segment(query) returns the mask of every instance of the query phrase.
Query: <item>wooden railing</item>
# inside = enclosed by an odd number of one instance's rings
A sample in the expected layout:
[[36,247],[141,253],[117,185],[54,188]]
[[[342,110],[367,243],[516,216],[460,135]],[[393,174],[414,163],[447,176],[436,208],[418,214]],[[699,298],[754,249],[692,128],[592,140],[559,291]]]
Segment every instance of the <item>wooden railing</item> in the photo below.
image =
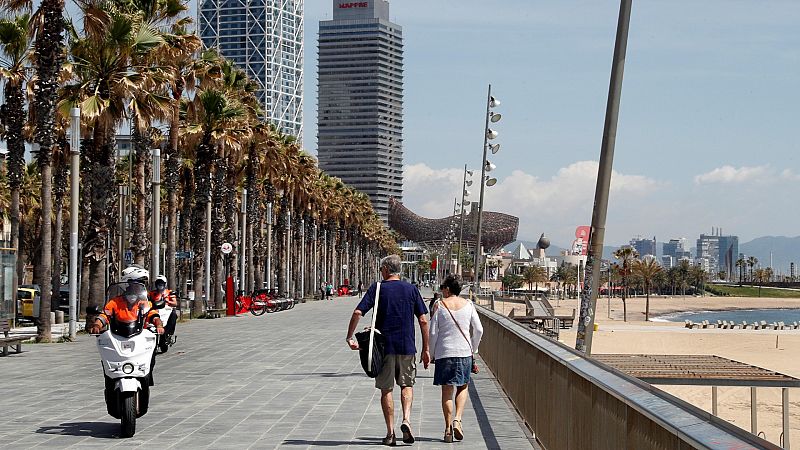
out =
[[479,355],[494,374],[515,407],[543,447],[548,450],[589,449],[718,449],[778,449],[778,447],[652,386],[593,360],[558,342],[532,332],[504,316],[479,306],[484,332]]

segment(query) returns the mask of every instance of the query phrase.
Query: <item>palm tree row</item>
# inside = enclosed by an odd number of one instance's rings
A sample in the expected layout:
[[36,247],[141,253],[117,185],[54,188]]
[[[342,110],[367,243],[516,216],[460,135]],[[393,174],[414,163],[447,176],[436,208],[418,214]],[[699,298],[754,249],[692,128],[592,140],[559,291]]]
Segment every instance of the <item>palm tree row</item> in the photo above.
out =
[[[395,240],[372,209],[369,198],[321,172],[312,157],[263,118],[254,83],[242,71],[211,50],[204,50],[198,37],[187,32],[186,6],[182,0],[79,0],[80,21],[65,21],[62,1],[43,0],[35,12],[30,1],[0,0],[0,4],[12,13],[0,22],[0,45],[6,61],[1,74],[6,85],[1,117],[9,152],[6,175],[13,242],[19,250],[20,267],[26,262],[34,264],[34,282],[59,288],[65,250],[61,232],[69,201],[81,201],[80,234],[82,249],[81,307],[102,304],[108,272],[116,275],[122,263],[109,246],[127,233],[134,262],[146,264],[152,257],[152,214],[149,196],[152,167],[150,150],[157,146],[163,148],[163,222],[155,225],[166,244],[165,271],[170,285],[181,291],[188,284],[213,307],[221,303],[225,274],[247,281],[240,287],[247,291],[269,285],[283,294],[304,295],[314,291],[322,279],[342,284],[346,278],[366,281],[375,271],[376,257],[396,250]],[[81,199],[67,199],[67,124],[73,107],[81,108]],[[133,148],[128,156],[118,159],[115,136],[122,124],[130,124]],[[49,289],[43,289],[39,339],[49,340]],[[120,210],[119,186],[130,184],[130,215]],[[35,143],[37,167],[24,165],[25,142]],[[245,240],[247,249],[237,245],[226,266],[221,243]],[[242,255],[246,255],[245,274],[238,273]],[[175,260],[179,252],[193,257]],[[202,292],[206,281],[210,282],[210,292]]]

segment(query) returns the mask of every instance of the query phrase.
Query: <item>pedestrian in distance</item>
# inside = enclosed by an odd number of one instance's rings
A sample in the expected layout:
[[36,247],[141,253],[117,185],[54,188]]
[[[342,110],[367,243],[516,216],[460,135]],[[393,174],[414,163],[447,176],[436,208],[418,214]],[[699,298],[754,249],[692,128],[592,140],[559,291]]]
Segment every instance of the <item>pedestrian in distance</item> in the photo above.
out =
[[[459,441],[463,439],[462,417],[468,395],[467,391],[471,373],[477,373],[477,367],[474,363],[474,355],[478,350],[483,330],[477,311],[471,301],[458,296],[461,291],[461,282],[455,275],[447,275],[440,287],[442,297],[431,314],[430,339],[430,346],[435,368],[433,384],[442,388],[442,409],[445,423],[444,442],[451,443],[454,438]],[[455,412],[454,409],[454,392],[455,394]]]
[[[430,360],[428,341],[428,329],[427,308],[418,290],[409,283],[400,279],[401,265],[400,256],[391,255],[384,258],[379,265],[382,280],[375,324],[376,330],[380,331],[385,340],[385,355],[381,371],[375,379],[375,387],[381,390],[381,404],[387,431],[382,443],[388,446],[396,445],[394,426],[394,411],[393,392],[395,384],[401,387],[402,420],[401,427],[404,443],[414,443],[415,439],[410,425],[411,409],[413,401],[413,388],[416,376],[416,354],[414,318],[418,322],[422,340],[421,361],[427,370]],[[353,337],[360,318],[375,306],[376,284],[372,284],[368,289],[353,313],[348,326],[346,341],[352,350],[359,350],[359,345]]]
[[362,296],[363,285],[361,281],[359,281],[357,285],[357,294],[359,297]]
[[332,282],[329,281],[326,286],[326,299],[331,301],[333,292],[333,287]]

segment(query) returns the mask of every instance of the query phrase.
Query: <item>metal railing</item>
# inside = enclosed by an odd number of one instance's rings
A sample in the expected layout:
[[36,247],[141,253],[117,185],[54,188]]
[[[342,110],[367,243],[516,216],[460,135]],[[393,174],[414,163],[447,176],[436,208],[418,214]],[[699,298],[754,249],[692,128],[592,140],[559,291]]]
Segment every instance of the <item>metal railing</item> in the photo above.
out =
[[536,334],[506,317],[479,306],[484,332],[480,348],[481,357],[494,374],[519,413],[543,447],[550,450],[586,448],[599,449],[678,449],[695,448],[778,449],[778,447],[650,385],[588,358],[564,345]]

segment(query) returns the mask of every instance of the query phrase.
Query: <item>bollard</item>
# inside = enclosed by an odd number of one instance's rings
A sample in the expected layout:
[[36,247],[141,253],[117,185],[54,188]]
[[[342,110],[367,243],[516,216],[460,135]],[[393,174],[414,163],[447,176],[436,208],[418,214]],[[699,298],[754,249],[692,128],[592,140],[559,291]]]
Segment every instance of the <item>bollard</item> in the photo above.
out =
[[63,324],[64,322],[64,312],[60,310],[57,310],[55,313],[55,319],[54,323],[57,324]]
[[50,314],[50,322],[51,324],[55,324],[56,322],[56,313],[51,311]]

